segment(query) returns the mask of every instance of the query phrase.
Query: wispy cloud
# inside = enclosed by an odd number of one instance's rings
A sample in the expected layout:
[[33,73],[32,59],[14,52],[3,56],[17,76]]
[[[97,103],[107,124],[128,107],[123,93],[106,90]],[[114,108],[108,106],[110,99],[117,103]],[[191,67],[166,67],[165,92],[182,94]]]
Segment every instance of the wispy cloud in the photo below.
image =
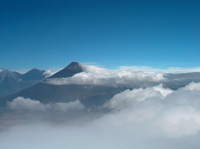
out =
[[50,68],[45,71],[47,71],[51,73],[51,75],[55,74],[56,73],[62,69],[64,68]]

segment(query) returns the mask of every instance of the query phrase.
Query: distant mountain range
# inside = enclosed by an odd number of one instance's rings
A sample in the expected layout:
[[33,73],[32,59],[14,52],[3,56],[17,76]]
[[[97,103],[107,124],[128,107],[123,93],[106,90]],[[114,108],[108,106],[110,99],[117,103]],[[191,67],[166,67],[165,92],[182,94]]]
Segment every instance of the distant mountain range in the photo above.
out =
[[6,69],[0,72],[0,97],[2,97],[10,94],[15,93],[31,86],[35,84],[44,79],[45,79],[44,70],[33,69],[24,74],[21,74],[17,72],[13,71],[11,71]]
[[[82,100],[80,101],[87,106],[93,106],[102,105],[107,100],[117,93],[126,89],[128,88],[123,87],[118,87],[120,88],[92,85],[77,85],[73,84],[65,85],[54,85],[45,83],[45,80],[42,81],[28,88],[11,95],[0,98],[0,101],[10,101],[17,97],[21,96],[25,98],[30,98],[36,100],[38,100],[43,103],[47,103],[52,102],[50,103],[59,102],[68,102],[78,99]],[[47,79],[52,78],[63,78],[70,77],[76,74],[84,71],[80,64],[77,62],[72,62],[66,67],[60,71],[56,73]]]
[[[77,74],[85,71],[82,64],[75,62],[71,62],[68,66],[51,76],[45,79],[44,70],[33,69],[26,73],[22,74],[15,72],[7,70],[3,70],[0,74],[0,105],[6,105],[7,101],[11,101],[16,98],[20,96],[25,98],[29,98],[40,101],[42,103],[47,103],[66,102],[73,101],[78,99],[86,106],[90,107],[95,106],[99,106],[103,104],[108,100],[112,98],[114,95],[127,89],[131,89],[134,87],[130,88],[125,86],[118,86],[116,87],[99,85],[73,84],[74,83],[68,84],[56,85],[47,83],[47,79],[58,79],[58,78],[62,79],[71,77]],[[157,82],[152,85],[155,85],[161,83],[166,87],[170,88],[175,90],[188,84],[193,81],[198,83],[200,80],[200,73],[196,73],[174,74],[165,74],[164,76],[166,79],[160,82]],[[138,88],[137,86],[134,88]]]

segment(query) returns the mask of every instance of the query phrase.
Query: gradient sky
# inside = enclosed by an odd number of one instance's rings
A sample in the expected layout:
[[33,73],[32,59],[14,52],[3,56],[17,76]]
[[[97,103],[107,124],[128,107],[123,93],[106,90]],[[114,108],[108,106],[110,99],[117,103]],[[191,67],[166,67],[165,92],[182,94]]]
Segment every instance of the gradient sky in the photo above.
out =
[[88,62],[93,62],[108,68],[114,68],[118,66],[126,65],[149,66],[161,68],[174,67],[196,67],[200,66],[200,1],[198,0],[111,0],[17,0],[0,0],[0,69],[21,69],[38,68],[42,69],[57,68],[61,68],[67,66],[71,61]]

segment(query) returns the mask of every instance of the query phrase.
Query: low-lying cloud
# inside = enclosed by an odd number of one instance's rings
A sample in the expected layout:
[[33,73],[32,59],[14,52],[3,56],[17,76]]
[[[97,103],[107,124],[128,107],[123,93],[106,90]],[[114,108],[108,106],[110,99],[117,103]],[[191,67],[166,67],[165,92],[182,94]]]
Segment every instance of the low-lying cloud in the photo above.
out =
[[37,111],[42,111],[51,110],[62,111],[66,112],[70,110],[84,110],[84,105],[81,104],[79,100],[77,100],[67,103],[56,103],[52,104],[50,103],[48,104],[44,104],[39,101],[30,99],[30,98],[17,97],[12,101],[7,103],[9,109],[14,110],[20,110]]
[[[195,83],[193,82],[188,85],[177,90],[172,90],[166,87],[162,84],[145,88],[129,89],[115,95],[101,107],[97,107],[93,109],[88,109],[80,103],[81,99],[66,103],[44,104],[36,100],[19,97],[8,103],[8,107],[14,111],[36,111],[43,114],[46,111],[51,111],[48,118],[51,118],[53,113],[59,110],[65,112],[62,116],[63,121],[55,124],[53,121],[37,121],[29,123],[21,123],[0,132],[0,148],[19,149],[33,148],[42,149],[52,149],[56,148],[63,149],[67,148],[78,149],[94,149],[103,149],[101,148],[110,149],[122,148],[131,149],[135,148],[148,149],[175,149],[179,148],[184,149],[199,149],[200,147],[199,139],[200,135],[200,99],[200,83]],[[73,123],[66,123],[70,120],[65,115],[72,109],[80,114],[77,119],[73,119]],[[60,112],[56,116],[61,117]],[[101,115],[99,116],[92,116],[94,115]]]
[[130,87],[141,86],[142,87],[154,84],[154,85],[159,82],[163,80],[164,80],[163,74],[161,73],[149,73],[140,71],[122,70],[109,70],[104,68],[100,68],[95,66],[89,66],[81,64],[79,64],[83,67],[84,71],[85,72],[78,73],[71,77],[65,78],[57,78],[49,79],[45,82],[47,83],[57,85],[66,85],[70,84],[87,85],[92,85],[111,86],[115,87],[119,86],[123,86]]
[[149,72],[153,72],[168,73],[187,73],[196,72],[200,72],[200,67],[189,68],[175,67],[170,67],[165,69],[155,68],[147,66],[120,66],[119,69],[122,70],[127,70],[138,71]]
[[13,110],[25,110],[40,111],[45,111],[48,106],[46,106],[38,101],[34,100],[29,99],[31,98],[26,98],[26,99],[22,97],[19,97],[10,102],[8,102],[8,108],[12,109]]
[[83,85],[97,85],[102,86],[121,87],[134,88],[138,88],[142,87],[143,88],[157,85],[161,83],[162,83],[166,86],[174,90],[189,84],[189,83],[194,82],[199,82],[200,80],[200,68],[179,68],[175,67],[166,69],[156,69],[149,67],[143,66],[137,67],[139,66],[122,66],[118,68],[120,69],[111,70],[94,66],[88,65],[78,64],[83,68],[84,72],[78,73],[71,77],[63,78],[53,78],[45,80],[45,84],[46,83],[54,85],[66,85],[70,84]]
[[200,103],[199,99],[200,95],[200,83],[192,83],[187,86],[183,88],[178,89],[177,91],[173,91],[169,89],[164,88],[160,85],[155,87],[151,87],[144,89],[139,89],[127,90],[114,96],[110,101],[103,105],[104,108],[108,108],[114,111],[118,111],[118,114],[113,116],[116,118],[115,120],[119,119],[123,121],[120,123],[127,123],[138,124],[151,127],[151,132],[154,128],[154,132],[158,132],[158,130],[164,134],[174,137],[181,136],[194,135],[199,133],[200,127],[200,109],[199,111]]
[[119,110],[138,102],[144,101],[148,98],[153,98],[158,99],[156,98],[163,99],[169,94],[173,92],[172,90],[167,88],[163,88],[163,86],[161,83],[160,85],[152,87],[151,87],[144,89],[142,88],[130,90],[131,89],[126,90],[121,93],[117,94],[108,102],[103,105],[103,107],[107,107],[111,109],[114,109]]

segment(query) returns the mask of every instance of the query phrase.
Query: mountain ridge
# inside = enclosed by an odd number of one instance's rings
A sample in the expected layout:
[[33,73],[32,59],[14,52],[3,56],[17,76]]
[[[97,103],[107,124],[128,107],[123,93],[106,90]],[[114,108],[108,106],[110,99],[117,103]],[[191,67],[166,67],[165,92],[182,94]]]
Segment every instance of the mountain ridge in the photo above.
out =
[[119,88],[113,87],[104,86],[92,85],[77,85],[73,84],[63,85],[54,85],[45,83],[46,79],[57,78],[63,78],[70,77],[76,74],[84,71],[84,69],[81,63],[77,62],[71,62],[70,64],[58,72],[57,73],[30,87],[18,92],[11,95],[9,95],[0,99],[1,102],[4,102],[4,106],[6,103],[6,101],[10,101],[20,96],[25,98],[29,98],[40,101],[41,103],[68,102],[73,101],[78,99],[86,106],[97,106],[101,105],[114,96],[116,94],[128,88],[118,87]]
[[45,79],[44,72],[46,71],[42,70],[36,69],[35,68],[30,70],[24,74],[19,73],[15,71],[11,71],[7,69],[2,70],[0,73],[0,97],[6,96],[14,93],[29,87],[35,84],[44,79]]
[[[85,66],[78,62],[71,62],[70,64],[58,72],[51,76],[47,78],[43,78],[45,79],[36,83],[31,86],[20,91],[14,93],[10,95],[0,98],[0,102],[6,104],[6,101],[10,101],[20,96],[26,98],[30,98],[34,100],[37,100],[43,103],[54,102],[66,102],[73,101],[78,99],[87,106],[89,105],[93,106],[97,106],[101,105],[106,101],[112,98],[114,95],[127,89],[134,89],[126,86],[119,86],[115,87],[109,86],[78,84],[66,84],[58,85],[46,83],[46,79],[63,78],[71,77],[74,75],[78,73],[80,73],[88,70]],[[200,77],[195,77],[194,79],[194,74],[200,76],[198,72],[198,74],[195,73],[191,75],[192,74],[184,74],[185,79],[183,80],[179,80],[175,79],[178,77],[179,79],[179,74],[167,74],[169,75],[164,77],[169,78],[169,80],[161,82],[156,82],[159,83],[163,83],[164,86],[171,89],[175,90],[179,88],[184,86],[193,81],[197,82],[200,78]],[[41,74],[42,74],[43,71],[35,69],[34,69],[28,73],[37,72]],[[136,88],[140,87],[136,85],[135,88]],[[12,83],[12,79],[10,79],[11,81]],[[8,77],[7,80],[9,80]]]

